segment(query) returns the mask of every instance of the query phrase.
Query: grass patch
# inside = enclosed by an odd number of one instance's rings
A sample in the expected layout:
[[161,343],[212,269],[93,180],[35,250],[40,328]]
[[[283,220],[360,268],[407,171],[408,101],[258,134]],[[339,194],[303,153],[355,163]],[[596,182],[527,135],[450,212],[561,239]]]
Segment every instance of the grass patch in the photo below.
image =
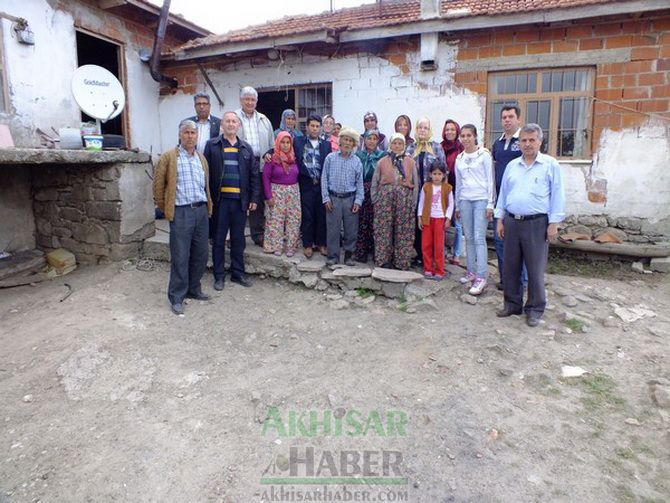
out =
[[615,382],[610,377],[605,374],[595,374],[584,376],[578,380],[568,382],[581,387],[585,394],[581,400],[586,408],[592,410],[608,406],[613,407],[621,407],[625,405],[625,400],[617,394],[617,387]]
[[555,386],[551,378],[545,374],[541,374],[539,377],[538,382],[543,393],[543,394],[551,396],[557,396],[561,395],[560,389]]
[[566,326],[572,330],[574,332],[581,332],[585,325],[581,320],[570,318],[565,321]]
[[636,458],[635,454],[632,449],[628,448],[620,448],[620,447],[615,449],[615,454],[622,459],[631,460]]
[[362,287],[358,287],[360,288],[356,288],[356,290],[358,297],[362,298],[366,298],[375,295],[374,291],[368,288]]
[[633,491],[628,486],[622,485],[616,486],[616,492],[618,497],[617,500],[622,503],[635,503],[637,500]]

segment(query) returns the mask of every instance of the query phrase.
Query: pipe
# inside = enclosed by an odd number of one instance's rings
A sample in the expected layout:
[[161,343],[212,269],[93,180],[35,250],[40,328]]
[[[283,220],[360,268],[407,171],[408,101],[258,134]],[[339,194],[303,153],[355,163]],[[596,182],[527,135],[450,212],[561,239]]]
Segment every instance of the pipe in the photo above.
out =
[[176,88],[178,85],[178,81],[173,77],[169,77],[162,74],[159,69],[161,51],[167,28],[171,0],[164,0],[160,13],[159,22],[154,43],[152,54],[150,61],[150,72],[153,79],[157,82],[165,82],[169,83],[171,87]]

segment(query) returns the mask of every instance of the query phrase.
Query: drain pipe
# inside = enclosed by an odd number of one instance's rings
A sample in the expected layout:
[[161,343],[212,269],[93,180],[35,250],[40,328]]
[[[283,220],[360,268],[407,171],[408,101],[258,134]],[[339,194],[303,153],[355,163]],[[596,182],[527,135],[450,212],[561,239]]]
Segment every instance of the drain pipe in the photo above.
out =
[[171,0],[164,0],[163,3],[160,14],[159,21],[150,62],[150,72],[153,79],[159,83],[164,82],[169,83],[171,87],[175,88],[178,86],[178,82],[176,78],[163,75],[159,69],[161,51],[167,28]]

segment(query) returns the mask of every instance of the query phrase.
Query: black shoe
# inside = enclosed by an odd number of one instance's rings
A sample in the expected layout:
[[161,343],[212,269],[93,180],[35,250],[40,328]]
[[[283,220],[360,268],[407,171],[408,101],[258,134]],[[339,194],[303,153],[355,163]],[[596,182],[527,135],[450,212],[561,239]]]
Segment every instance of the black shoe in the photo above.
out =
[[515,311],[510,309],[505,308],[496,312],[496,316],[500,318],[507,317],[514,315],[518,315],[522,314],[522,311],[520,310]]
[[187,298],[201,301],[205,301],[210,300],[210,296],[206,294],[205,295],[202,291],[195,294],[187,294],[186,297]]
[[326,265],[328,266],[332,266],[338,264],[338,260],[335,258],[328,258],[326,261]]
[[224,289],[225,285],[225,280],[223,279],[218,279],[220,280],[215,280],[214,285],[214,289],[218,291],[222,291]]
[[345,252],[344,261],[345,265],[348,266],[355,266],[355,262],[352,255],[353,255],[352,252]]
[[179,315],[184,314],[184,308],[182,303],[173,303],[175,304],[171,304],[171,308],[172,312],[176,315]]
[[263,239],[256,238],[252,240],[256,245],[262,248],[264,245],[264,241]]
[[240,276],[236,277],[231,277],[231,281],[245,287],[251,287],[252,283],[245,277],[247,276]]
[[504,290],[503,284],[502,282],[498,282],[497,284],[496,282],[496,286],[497,290],[502,291]]
[[527,315],[526,322],[526,324],[530,327],[537,327],[540,323],[540,317],[535,316],[531,315]]

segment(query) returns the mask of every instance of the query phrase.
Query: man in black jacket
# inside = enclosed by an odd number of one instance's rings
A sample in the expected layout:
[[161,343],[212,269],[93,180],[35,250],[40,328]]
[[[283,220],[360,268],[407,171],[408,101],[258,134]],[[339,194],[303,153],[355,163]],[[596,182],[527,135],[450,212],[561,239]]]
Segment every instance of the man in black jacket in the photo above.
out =
[[260,194],[260,176],[258,163],[249,144],[241,140],[237,135],[241,124],[235,112],[225,112],[222,121],[222,135],[208,141],[205,148],[204,155],[210,167],[210,185],[214,209],[210,228],[213,240],[214,289],[223,290],[225,283],[225,245],[227,233],[230,229],[231,255],[231,281],[247,287],[252,285],[245,275],[243,252],[245,248],[245,240],[244,231],[248,212],[256,209]]
[[196,147],[198,152],[203,153],[207,141],[220,135],[221,119],[210,114],[211,106],[209,94],[199,93],[194,96],[194,104],[196,115],[188,118],[196,123],[198,130],[198,141]]
[[301,228],[304,254],[307,258],[311,258],[314,249],[318,248],[322,255],[327,256],[326,237],[326,218],[325,209],[322,203],[321,188],[321,175],[322,167],[326,157],[331,151],[331,145],[329,140],[320,139],[321,119],[320,115],[310,115],[307,120],[307,135],[295,138],[294,143],[294,148],[296,159],[299,169],[299,182],[301,197],[301,209],[302,213]]

